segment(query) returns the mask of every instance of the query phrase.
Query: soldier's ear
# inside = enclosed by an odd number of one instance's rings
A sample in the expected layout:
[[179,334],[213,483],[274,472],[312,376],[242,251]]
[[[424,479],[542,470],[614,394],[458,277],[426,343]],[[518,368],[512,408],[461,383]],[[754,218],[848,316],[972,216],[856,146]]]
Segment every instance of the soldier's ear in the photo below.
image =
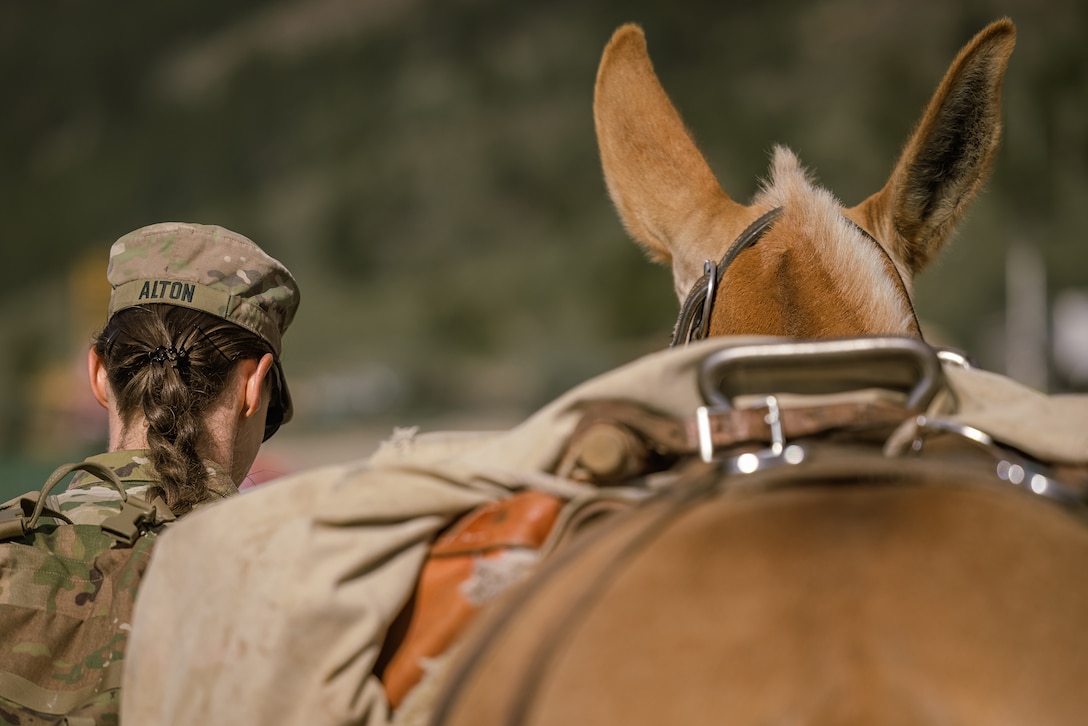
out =
[[268,400],[267,396],[262,397],[262,393],[269,389],[268,373],[274,362],[274,358],[271,353],[266,353],[259,360],[245,359],[240,362],[243,383],[242,392],[242,415],[248,418],[261,410],[262,399]]
[[88,359],[87,359],[89,382],[93,394],[102,407],[108,409],[111,396],[111,391],[104,362],[92,346],[88,352]]

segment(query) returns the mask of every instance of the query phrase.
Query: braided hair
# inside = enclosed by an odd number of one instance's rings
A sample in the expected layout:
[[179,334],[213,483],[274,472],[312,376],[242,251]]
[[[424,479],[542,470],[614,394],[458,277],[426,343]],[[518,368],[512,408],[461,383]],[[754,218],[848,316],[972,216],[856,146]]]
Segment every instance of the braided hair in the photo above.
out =
[[95,352],[102,358],[123,426],[130,427],[140,414],[147,421],[147,438],[151,461],[161,478],[162,496],[176,514],[184,513],[207,497],[208,473],[198,445],[207,432],[206,414],[222,393],[238,361],[259,358],[272,350],[259,336],[225,320],[201,311],[168,304],[150,304],[121,310],[114,315],[94,341]]

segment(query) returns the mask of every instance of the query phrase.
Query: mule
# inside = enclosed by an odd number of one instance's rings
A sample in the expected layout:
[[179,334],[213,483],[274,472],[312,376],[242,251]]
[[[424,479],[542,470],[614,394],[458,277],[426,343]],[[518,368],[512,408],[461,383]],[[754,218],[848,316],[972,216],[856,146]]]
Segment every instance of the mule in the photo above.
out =
[[[733,724],[1080,723],[1088,712],[1088,586],[1082,572],[1088,553],[1088,530],[1077,513],[1004,484],[989,464],[951,444],[949,453],[889,459],[887,450],[852,444],[846,455],[817,441],[803,466],[784,462],[780,431],[771,451],[779,465],[743,474],[742,457],[715,453],[649,502],[603,523],[559,553],[467,637],[436,710],[434,724]],[[704,336],[767,335],[797,339],[922,335],[913,304],[913,279],[944,246],[991,166],[1000,133],[1000,93],[1015,34],[1012,22],[1000,19],[980,32],[956,56],[881,190],[849,209],[814,184],[789,149],[776,148],[769,181],[750,204],[736,203],[721,189],[654,74],[641,28],[623,25],[605,48],[596,83],[595,119],[607,188],[627,230],[655,259],[671,264],[681,312],[674,338],[678,345]],[[983,432],[961,426],[951,438],[1013,457]],[[778,409],[767,403],[768,423],[778,423]],[[907,426],[927,425],[910,414]],[[1085,451],[1075,453],[1083,474]]]

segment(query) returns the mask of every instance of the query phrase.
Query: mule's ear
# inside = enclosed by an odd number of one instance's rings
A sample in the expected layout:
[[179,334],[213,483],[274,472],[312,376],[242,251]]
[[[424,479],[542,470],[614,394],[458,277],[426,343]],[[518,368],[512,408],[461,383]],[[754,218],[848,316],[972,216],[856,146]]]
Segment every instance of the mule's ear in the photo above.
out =
[[1009,19],[1002,19],[985,28],[962,49],[950,67],[909,140],[885,187],[857,207],[860,217],[868,221],[913,274],[924,268],[947,241],[979,187],[986,178],[999,142],[1001,128],[1000,105],[1002,82],[1015,41],[1015,27]]
[[[656,261],[669,262],[680,243],[686,249],[714,240],[713,221],[718,215],[734,213],[742,206],[732,201],[723,191],[660,84],[648,55],[644,34],[639,26],[630,23],[617,29],[604,51],[595,83],[594,118],[604,174],[609,193],[629,234],[642,244]],[[717,251],[707,256],[718,257]]]

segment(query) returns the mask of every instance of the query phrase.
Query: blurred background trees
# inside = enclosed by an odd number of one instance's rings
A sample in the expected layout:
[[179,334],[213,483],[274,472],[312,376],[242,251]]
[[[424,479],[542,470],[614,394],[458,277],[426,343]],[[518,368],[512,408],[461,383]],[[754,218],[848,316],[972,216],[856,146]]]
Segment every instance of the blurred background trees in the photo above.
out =
[[428,428],[509,426],[572,385],[665,345],[677,308],[668,271],[650,264],[624,235],[602,184],[590,113],[598,55],[615,27],[629,20],[643,24],[658,73],[731,196],[747,200],[766,171],[771,144],[786,143],[845,204],[854,204],[882,185],[907,134],[959,47],[989,21],[1008,14],[1020,32],[1005,88],[1006,136],[993,177],[952,245],[918,283],[917,304],[929,339],[963,347],[989,369],[1006,371],[1048,392],[1088,388],[1088,239],[1088,6],[1079,0],[803,0],[731,1],[267,0],[80,3],[67,0],[1,0],[0,78],[4,92],[0,145],[0,479],[22,478],[15,491],[34,485],[53,465],[104,447],[104,417],[85,390],[84,353],[109,295],[103,276],[110,243],[130,229],[168,219],[221,224],[250,236],[295,271],[304,292],[299,315],[285,342],[285,361],[299,415],[269,446],[273,471],[366,454],[394,424]]

